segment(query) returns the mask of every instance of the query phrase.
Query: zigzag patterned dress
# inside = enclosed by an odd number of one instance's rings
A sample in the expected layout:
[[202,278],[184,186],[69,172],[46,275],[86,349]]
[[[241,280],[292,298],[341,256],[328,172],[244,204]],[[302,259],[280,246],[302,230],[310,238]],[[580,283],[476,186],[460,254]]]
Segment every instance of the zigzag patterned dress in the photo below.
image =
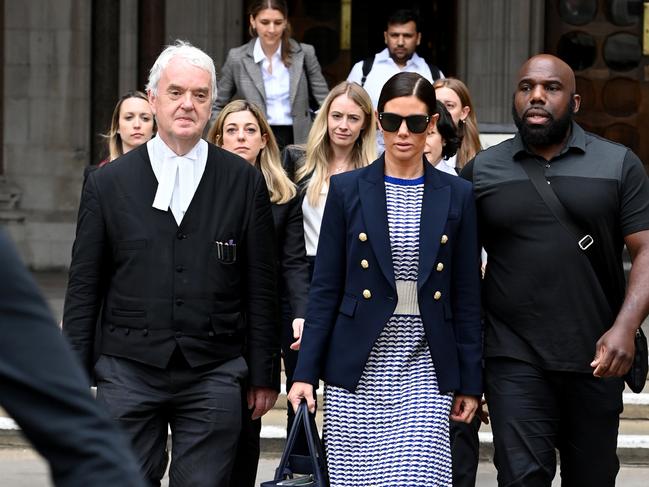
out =
[[449,422],[452,394],[439,394],[436,376],[418,307],[417,291],[419,228],[424,185],[424,178],[405,180],[385,176],[387,208],[392,257],[398,297],[397,307],[375,343],[355,393],[326,384],[324,400],[324,438],[330,477],[331,487],[368,486],[446,487],[452,485]]

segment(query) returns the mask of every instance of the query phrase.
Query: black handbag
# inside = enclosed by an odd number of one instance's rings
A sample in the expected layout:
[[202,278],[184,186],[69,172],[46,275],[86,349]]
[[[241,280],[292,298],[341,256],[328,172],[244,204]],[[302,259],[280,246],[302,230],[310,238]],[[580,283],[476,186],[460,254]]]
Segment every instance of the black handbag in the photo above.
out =
[[[600,267],[593,252],[587,251],[594,244],[594,239],[579,228],[556,195],[546,178],[540,165],[531,159],[525,159],[521,161],[521,165],[538,193],[556,218],[568,232],[575,236],[578,245],[588,259],[598,278],[601,287],[605,289],[599,271]],[[636,332],[634,343],[635,347],[633,362],[624,379],[631,390],[636,393],[640,393],[645,385],[649,367],[649,356],[646,336],[640,327]]]
[[[303,401],[298,408],[278,467],[273,480],[262,482],[260,487],[293,486],[329,487],[326,460],[322,443],[319,437],[315,421],[315,415],[309,413],[306,403]],[[299,455],[293,454],[294,445],[301,429],[304,430],[309,451],[309,455]]]
[[635,351],[633,363],[630,369],[624,378],[630,389],[635,393],[640,393],[644,388],[649,370],[649,354],[647,338],[641,328],[636,331],[635,340]]

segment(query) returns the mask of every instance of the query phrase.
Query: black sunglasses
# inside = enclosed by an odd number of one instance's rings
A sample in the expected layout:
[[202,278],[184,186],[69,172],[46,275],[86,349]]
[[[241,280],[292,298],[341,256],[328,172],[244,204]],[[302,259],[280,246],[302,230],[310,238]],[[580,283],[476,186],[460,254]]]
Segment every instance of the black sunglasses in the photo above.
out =
[[378,117],[383,130],[390,132],[394,132],[398,131],[404,119],[409,131],[416,134],[423,133],[426,129],[430,120],[430,115],[417,115],[401,116],[397,114],[388,112],[381,112]]

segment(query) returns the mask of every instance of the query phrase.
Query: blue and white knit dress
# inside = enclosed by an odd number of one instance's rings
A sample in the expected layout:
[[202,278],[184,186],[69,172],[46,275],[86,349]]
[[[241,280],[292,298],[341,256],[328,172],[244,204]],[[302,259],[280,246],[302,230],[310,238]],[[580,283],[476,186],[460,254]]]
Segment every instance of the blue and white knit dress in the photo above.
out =
[[387,208],[392,257],[398,297],[397,307],[373,347],[355,393],[326,384],[324,400],[324,438],[331,483],[331,487],[370,486],[446,487],[452,485],[449,422],[452,394],[439,394],[435,370],[425,335],[417,301],[417,287],[420,216],[424,189],[424,178],[405,180],[385,176]]

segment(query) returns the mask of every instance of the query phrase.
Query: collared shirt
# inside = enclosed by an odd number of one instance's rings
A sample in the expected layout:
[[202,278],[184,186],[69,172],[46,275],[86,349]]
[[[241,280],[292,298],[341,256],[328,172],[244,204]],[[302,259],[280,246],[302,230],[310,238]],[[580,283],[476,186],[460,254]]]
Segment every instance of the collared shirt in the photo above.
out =
[[[282,61],[281,56],[281,42],[276,52],[272,55],[270,61],[265,55],[261,46],[261,40],[257,38],[254,45],[253,52],[254,62],[261,65],[265,94],[267,120],[270,125],[289,126],[293,124],[293,119],[291,115],[290,90],[290,78],[289,71]],[[270,71],[272,65],[272,74]]]
[[[639,158],[628,148],[586,132],[573,122],[569,139],[559,154],[548,161],[530,151],[519,135],[481,152],[462,170],[461,176],[473,181],[482,243],[489,256],[483,287],[483,307],[485,311],[485,357],[507,357],[528,362],[547,370],[592,373],[590,365],[597,341],[611,326],[624,298],[625,286],[622,258],[624,237],[649,228],[649,181]],[[520,163],[525,158],[543,166],[546,178],[559,199],[579,226],[595,240],[589,251],[598,263],[596,273],[589,258],[577,245],[577,238],[562,226],[538,194]]]
[[171,150],[160,137],[157,135],[147,142],[147,149],[152,168],[158,183],[155,199],[152,206],[163,211],[170,209],[178,225],[180,225],[204,173],[208,155],[208,143],[202,139],[186,154],[180,156]]
[[[363,87],[369,95],[374,108],[376,109],[382,88],[386,81],[396,74],[402,72],[412,72],[417,73],[424,77],[432,83],[434,82],[430,68],[423,58],[416,53],[408,60],[403,68],[399,67],[390,56],[388,48],[376,54],[370,71],[367,76]],[[363,61],[359,61],[353,67],[346,81],[361,84],[363,75],[362,70]],[[379,155],[384,151],[384,142],[382,132],[377,129],[377,149]],[[441,78],[445,78],[443,74],[440,69]]]
[[455,168],[456,158],[456,154],[447,159],[442,158],[435,166],[435,168],[441,171],[451,175],[457,176],[458,174]]
[[[372,67],[365,81],[364,88],[368,93],[372,101],[373,107],[377,108],[379,96],[385,82],[394,75],[400,72],[412,72],[420,74],[432,83],[434,81],[429,67],[425,60],[416,53],[407,61],[405,67],[399,67],[390,56],[389,51],[386,47],[384,50],[376,54],[374,60]],[[363,61],[359,61],[353,67],[346,81],[361,84],[362,76],[362,69]],[[444,77],[440,70],[441,77]]]

